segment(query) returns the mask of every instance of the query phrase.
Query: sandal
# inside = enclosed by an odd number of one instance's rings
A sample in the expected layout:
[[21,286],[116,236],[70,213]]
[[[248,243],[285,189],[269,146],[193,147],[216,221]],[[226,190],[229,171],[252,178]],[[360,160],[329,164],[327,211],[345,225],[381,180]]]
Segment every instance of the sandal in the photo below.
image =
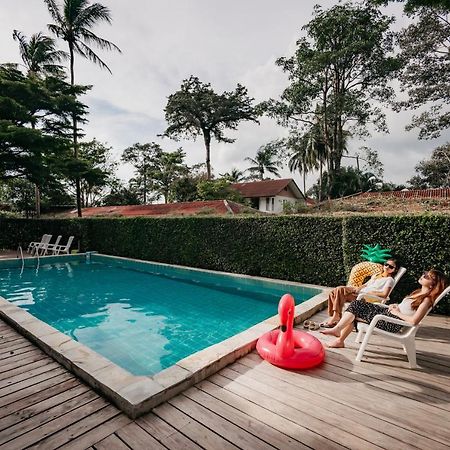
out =
[[311,321],[310,320],[309,331],[316,331],[320,329],[320,325],[315,322]]
[[309,329],[310,325],[313,323],[311,320],[305,320],[303,324],[303,328],[305,329]]
[[326,322],[324,322],[320,324],[320,327],[325,328],[332,328],[336,326],[338,322],[330,322],[332,323]]

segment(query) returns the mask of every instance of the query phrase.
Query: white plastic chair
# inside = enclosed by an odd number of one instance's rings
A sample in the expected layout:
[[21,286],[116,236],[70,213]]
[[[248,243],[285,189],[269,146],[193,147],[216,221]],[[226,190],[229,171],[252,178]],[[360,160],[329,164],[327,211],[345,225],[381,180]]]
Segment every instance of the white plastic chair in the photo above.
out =
[[53,254],[55,255],[59,255],[60,253],[64,253],[69,254],[70,248],[74,239],[74,236],[70,236],[67,241],[66,245],[60,245],[56,246],[53,250]]
[[32,255],[34,249],[34,254],[41,255],[45,255],[46,252],[50,241],[53,235],[47,234],[38,245],[35,246],[31,253]]
[[[386,297],[386,298],[376,296],[376,295],[363,294],[359,294],[356,300],[360,300],[364,298],[369,301],[375,303],[379,303],[384,304],[390,299],[390,295]],[[399,267],[399,269],[396,274],[394,278],[394,284],[391,290],[390,294],[391,294],[393,290],[402,276],[406,273],[406,269],[403,267]]]
[[[374,317],[372,321],[368,324],[358,322],[358,333],[355,341],[358,343],[362,342],[356,357],[356,361],[360,362],[362,358],[367,345],[373,333],[380,334],[388,338],[399,341],[402,345],[404,350],[407,355],[410,367],[413,368],[417,368],[415,337],[418,329],[422,321],[415,325],[410,324],[402,320],[379,314]],[[393,333],[377,328],[376,325],[379,321],[383,321],[404,326],[400,333]],[[437,305],[439,301],[447,295],[450,291],[450,285],[438,296],[434,303],[433,307]],[[430,308],[425,315],[424,318],[428,315],[432,308]],[[365,332],[364,340],[361,338]]]
[[36,241],[30,242],[30,243],[27,249],[27,253],[33,253],[35,248],[36,247],[44,242],[44,241],[48,235],[46,234],[44,234],[41,239],[41,241]]
[[54,252],[54,249],[58,247],[59,245],[59,243],[62,237],[62,235],[58,235],[55,242],[52,244],[48,244],[44,254],[47,254],[47,252]]

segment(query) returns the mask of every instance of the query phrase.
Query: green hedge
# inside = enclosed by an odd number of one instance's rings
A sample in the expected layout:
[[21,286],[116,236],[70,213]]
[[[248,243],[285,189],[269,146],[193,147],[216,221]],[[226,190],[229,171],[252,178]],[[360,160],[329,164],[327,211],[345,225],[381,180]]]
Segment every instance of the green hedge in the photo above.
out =
[[[354,216],[346,218],[290,216],[233,218],[225,217],[150,218],[105,218],[42,220],[10,219],[0,218],[0,248],[16,248],[18,243],[25,244],[33,240],[39,240],[43,233],[63,234],[63,243],[69,234],[76,236],[74,247],[82,250],[95,250],[103,253],[202,268],[333,286],[344,283],[351,267],[360,260],[362,244],[379,244],[392,250],[408,270],[394,292],[394,300],[398,300],[417,286],[416,279],[426,269],[435,265],[450,275],[450,248],[448,242],[448,231],[450,227],[450,216],[440,215],[423,215],[419,216]],[[438,312],[450,314],[449,300],[440,304]]]

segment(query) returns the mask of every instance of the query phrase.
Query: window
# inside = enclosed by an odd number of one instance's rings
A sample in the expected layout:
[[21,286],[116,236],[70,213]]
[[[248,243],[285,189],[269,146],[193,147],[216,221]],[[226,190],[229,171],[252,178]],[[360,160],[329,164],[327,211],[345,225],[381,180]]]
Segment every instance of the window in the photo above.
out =
[[270,209],[269,210],[270,206],[270,198],[266,198],[266,211],[269,211]]
[[271,198],[271,210],[274,211],[274,198]]

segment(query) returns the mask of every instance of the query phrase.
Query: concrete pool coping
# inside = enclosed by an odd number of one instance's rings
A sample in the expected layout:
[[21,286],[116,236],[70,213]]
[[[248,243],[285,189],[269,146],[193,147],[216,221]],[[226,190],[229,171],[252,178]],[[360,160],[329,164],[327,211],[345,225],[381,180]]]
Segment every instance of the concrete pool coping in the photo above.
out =
[[[152,376],[139,376],[133,375],[91,349],[52,327],[21,308],[0,297],[0,317],[53,358],[97,391],[102,394],[130,417],[135,418],[139,416],[198,382],[206,378],[253,350],[257,340],[262,334],[275,329],[278,325],[278,315],[273,316],[223,341],[191,355]],[[322,290],[316,295],[295,307],[295,324],[305,320],[324,308],[330,288],[315,285],[222,272],[191,268],[128,258],[110,257],[116,259],[162,265],[210,273],[284,284]],[[54,257],[41,257],[41,265],[45,262],[77,260],[85,254]],[[110,255],[98,255],[106,258]]]

